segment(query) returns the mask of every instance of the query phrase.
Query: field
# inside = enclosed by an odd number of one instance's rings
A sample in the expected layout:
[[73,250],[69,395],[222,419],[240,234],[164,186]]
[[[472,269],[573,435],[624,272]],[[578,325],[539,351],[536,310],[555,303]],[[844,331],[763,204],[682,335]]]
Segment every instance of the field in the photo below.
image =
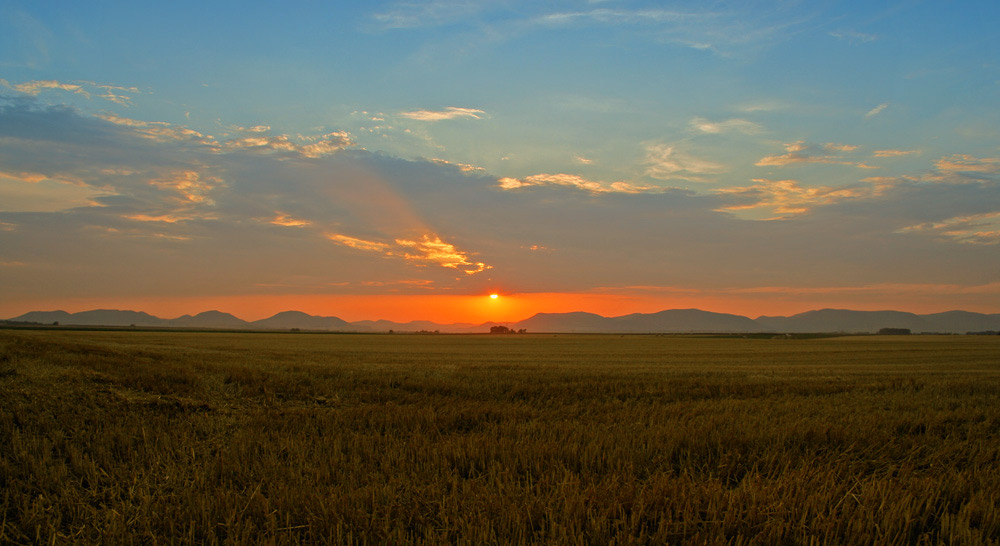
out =
[[1000,544],[1000,336],[871,336],[818,339],[750,339],[679,336],[496,336],[260,334],[0,330],[0,543],[32,544]]

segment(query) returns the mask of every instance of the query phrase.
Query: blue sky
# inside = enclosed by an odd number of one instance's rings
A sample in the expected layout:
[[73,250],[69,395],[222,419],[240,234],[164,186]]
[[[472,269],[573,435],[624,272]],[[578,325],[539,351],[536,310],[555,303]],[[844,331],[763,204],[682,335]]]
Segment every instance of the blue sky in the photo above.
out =
[[342,3],[101,3],[0,1],[0,299],[8,313],[60,302],[139,301],[143,298],[300,295],[361,296],[504,293],[622,296],[623,313],[637,300],[751,313],[840,306],[931,311],[955,308],[1000,312],[1000,190],[1000,41],[993,27],[1000,16],[996,2],[636,2],[609,0],[549,2],[462,1]]

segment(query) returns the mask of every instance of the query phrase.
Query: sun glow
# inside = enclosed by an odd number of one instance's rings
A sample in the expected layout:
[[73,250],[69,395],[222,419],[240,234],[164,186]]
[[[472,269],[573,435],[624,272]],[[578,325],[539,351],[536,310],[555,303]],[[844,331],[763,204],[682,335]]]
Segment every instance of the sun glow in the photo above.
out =
[[499,295],[494,293],[489,295],[489,298],[495,300],[499,298]]

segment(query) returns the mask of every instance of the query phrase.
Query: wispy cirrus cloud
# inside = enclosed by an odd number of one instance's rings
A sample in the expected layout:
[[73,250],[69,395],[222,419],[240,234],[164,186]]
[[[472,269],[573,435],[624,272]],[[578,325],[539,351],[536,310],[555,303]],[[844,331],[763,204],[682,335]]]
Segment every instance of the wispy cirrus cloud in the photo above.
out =
[[804,140],[785,144],[785,153],[762,158],[754,165],[781,167],[798,164],[832,164],[851,165],[859,168],[872,169],[877,167],[861,162],[847,160],[842,154],[853,152],[860,148],[856,145],[834,143],[816,144],[808,144]]
[[646,146],[644,161],[646,175],[659,180],[668,180],[677,179],[698,182],[706,182],[711,180],[713,175],[722,173],[727,170],[723,165],[696,157],[678,149],[677,144],[651,143]]
[[711,134],[723,134],[736,132],[749,135],[759,134],[763,129],[759,124],[740,118],[733,118],[726,120],[715,122],[699,117],[695,117],[690,122],[690,126],[694,129],[702,133]]
[[799,181],[791,180],[754,179],[755,184],[741,187],[732,187],[715,190],[717,194],[729,198],[735,198],[742,202],[721,207],[719,211],[732,212],[749,211],[757,209],[766,210],[779,216],[764,219],[770,220],[781,219],[809,212],[816,207],[836,203],[844,200],[869,198],[881,195],[895,185],[892,181],[877,181],[861,185],[836,187],[826,186],[803,186]]
[[872,118],[878,115],[882,112],[889,107],[889,103],[882,103],[873,108],[866,113],[864,117],[868,119]]
[[899,157],[913,155],[918,155],[922,152],[919,150],[909,150],[887,149],[882,150],[876,150],[872,152],[873,157],[880,158],[884,158]]
[[787,39],[802,29],[815,14],[805,10],[790,18],[784,8],[768,4],[767,9],[751,4],[744,5],[689,4],[690,8],[679,9],[659,8],[597,7],[590,9],[551,11],[532,16],[526,24],[537,28],[593,25],[641,29],[658,42],[666,42],[693,49],[710,51],[725,56],[741,55],[760,47],[766,47]]
[[405,118],[421,121],[428,121],[430,122],[466,118],[477,119],[482,119],[485,115],[484,110],[470,108],[456,107],[447,107],[442,110],[420,110],[401,112],[399,115]]
[[573,188],[596,194],[603,193],[633,193],[660,192],[664,190],[657,186],[638,184],[621,181],[608,183],[589,180],[577,175],[559,173],[561,174],[540,174],[519,178],[502,177],[498,179],[498,186],[505,190],[513,190],[535,186],[560,186]]
[[853,45],[856,44],[872,42],[878,39],[878,35],[847,30],[842,30],[840,31],[832,31],[827,34],[833,37],[847,41]]
[[911,225],[899,229],[895,233],[907,233],[922,232],[932,234],[940,240],[946,240],[964,244],[991,245],[1000,244],[1000,211],[986,213],[960,216],[948,218],[942,220]]
[[461,21],[487,10],[491,7],[489,3],[470,0],[430,0],[425,2],[404,1],[395,3],[385,10],[372,15],[372,20],[380,27],[384,29],[402,29],[444,25]]
[[465,173],[485,173],[486,169],[475,165],[462,163],[458,163],[438,158],[433,158],[428,161],[438,165],[444,165],[454,167]]
[[560,25],[578,22],[591,22],[611,24],[636,24],[675,23],[688,19],[709,17],[711,14],[660,9],[633,10],[623,9],[595,8],[590,10],[558,12],[550,13],[539,16],[534,19],[534,23],[546,25]]
[[110,113],[98,114],[95,117],[114,124],[131,128],[137,136],[160,142],[177,141],[188,141],[208,146],[217,146],[218,144],[212,137],[186,127],[166,122],[153,122],[134,119]]

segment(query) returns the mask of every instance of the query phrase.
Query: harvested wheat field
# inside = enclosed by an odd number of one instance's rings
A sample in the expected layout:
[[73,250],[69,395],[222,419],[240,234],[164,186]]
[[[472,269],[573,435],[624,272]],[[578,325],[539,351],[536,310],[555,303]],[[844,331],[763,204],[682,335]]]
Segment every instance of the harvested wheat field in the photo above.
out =
[[872,336],[802,339],[754,339],[683,336],[542,336],[269,334],[186,332],[0,330],[0,544],[894,544],[1000,544],[1000,336]]

